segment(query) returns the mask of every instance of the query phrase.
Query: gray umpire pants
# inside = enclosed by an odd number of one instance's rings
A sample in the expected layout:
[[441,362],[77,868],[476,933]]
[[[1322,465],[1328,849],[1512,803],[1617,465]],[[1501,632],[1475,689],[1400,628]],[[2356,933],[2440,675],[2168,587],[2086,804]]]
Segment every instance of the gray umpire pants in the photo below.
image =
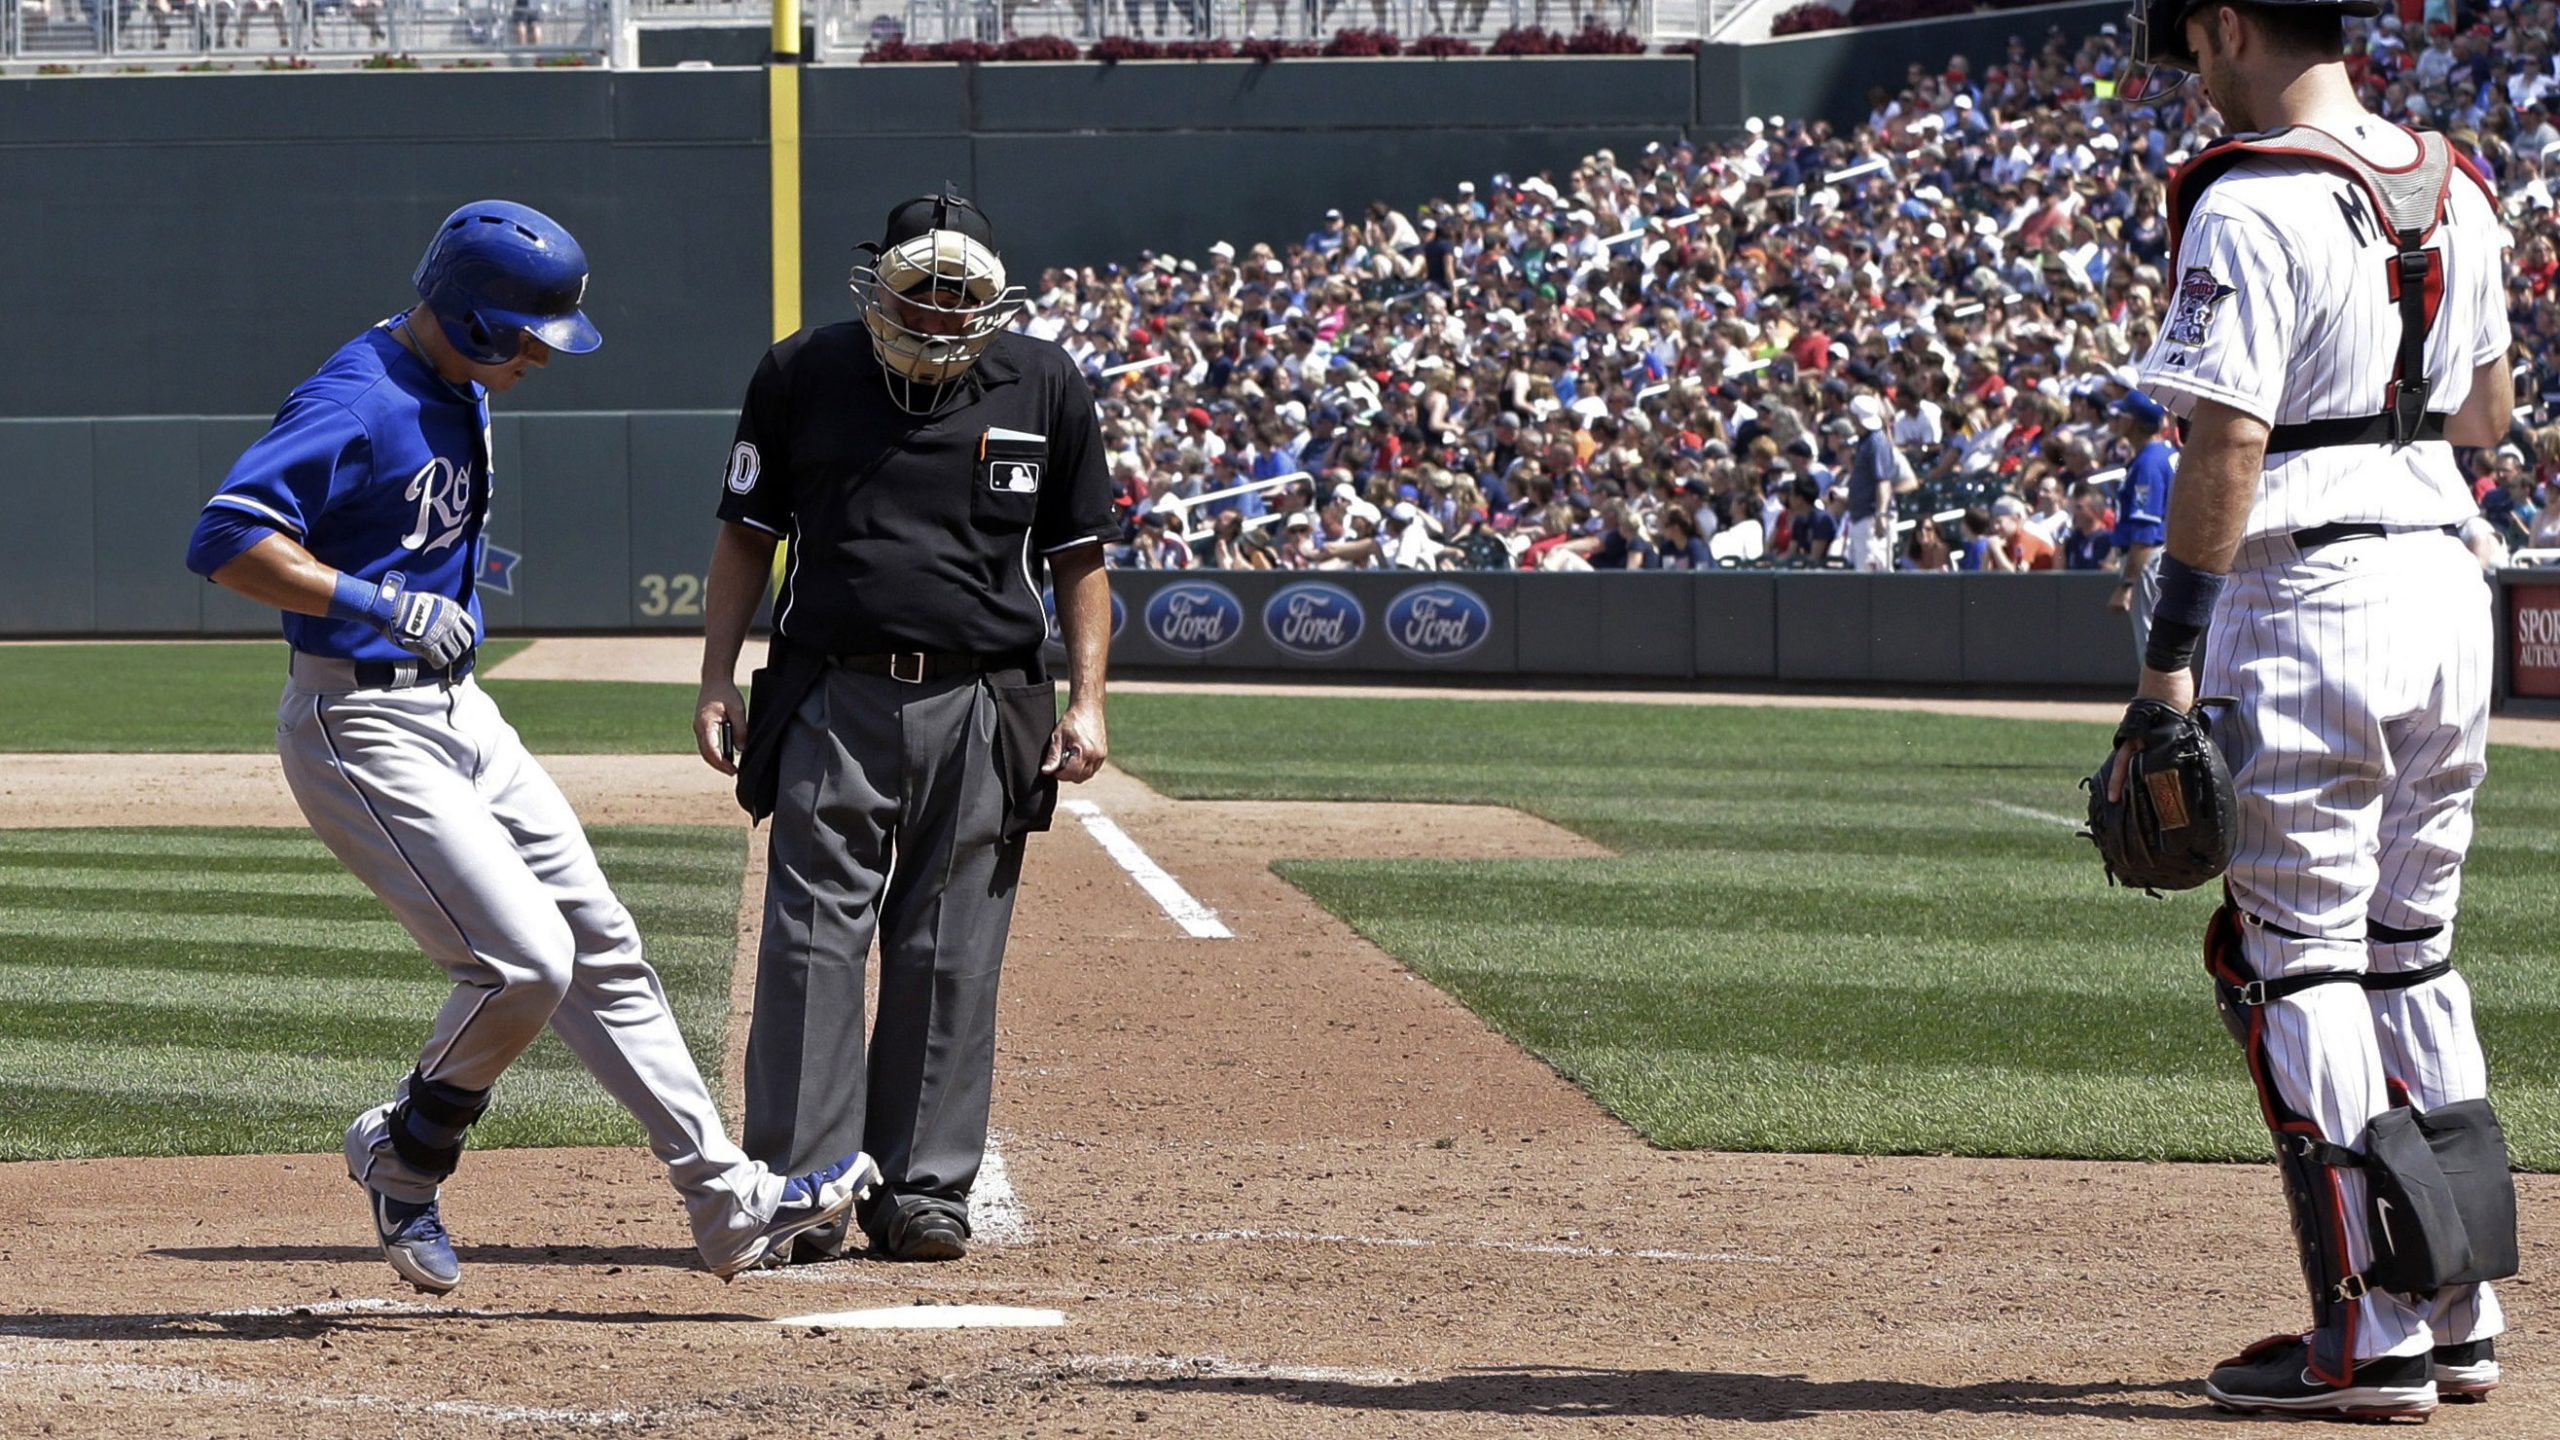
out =
[[2152,616],[2160,595],[2159,567],[2166,547],[2155,547],[2134,574],[2134,591],[2129,613],[2138,678],[2146,664],[2147,648]]
[[[790,1174],[861,1147],[881,1164],[886,1184],[861,1221],[877,1239],[900,1214],[938,1208],[967,1222],[967,1199],[983,1159],[991,1094],[998,987],[1024,845],[1001,839],[1006,808],[996,748],[997,703],[984,676],[911,683],[830,667],[788,722],[771,833],[764,922],[746,1067],[746,1152]],[[867,1052],[863,1032],[866,959],[876,936],[881,957],[878,1011]]]

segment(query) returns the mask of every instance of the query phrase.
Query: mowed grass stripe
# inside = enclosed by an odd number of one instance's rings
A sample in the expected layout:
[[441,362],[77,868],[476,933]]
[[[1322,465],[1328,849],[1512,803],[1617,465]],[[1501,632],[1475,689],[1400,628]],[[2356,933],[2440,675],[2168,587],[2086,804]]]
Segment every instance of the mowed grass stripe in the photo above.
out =
[[180,947],[162,940],[120,936],[82,938],[78,944],[47,944],[38,949],[23,949],[0,940],[0,965],[38,963],[70,969],[85,968],[111,973],[153,968],[191,977],[198,974],[274,977],[361,984],[440,977],[440,973],[402,937],[399,946],[314,945],[285,947],[263,940],[195,939]]
[[[1673,1148],[2044,1157],[2063,1151],[2082,1158],[2154,1161],[2189,1159],[2193,1145],[2164,1150],[2149,1143],[2165,1128],[2212,1146],[2263,1151],[2267,1135],[2240,1076],[2137,1077],[2013,1071],[1997,1066],[1904,1067],[1889,1071],[1784,1058],[1684,1055],[1667,1061],[1643,1049],[1600,1047],[1581,1057],[1567,1075],[1589,1088],[1624,1094],[1667,1118],[1657,1142]],[[1947,1142],[1917,1149],[1871,1149],[1877,1133],[1940,1134]],[[1942,1107],[1938,1096],[1968,1094],[1969,1104]],[[1710,1110],[1695,1109],[1699,1096],[1720,1097]]]
[[143,1011],[174,1010],[185,1016],[209,1012],[230,1016],[249,1032],[264,1022],[250,1017],[295,1017],[323,1012],[332,1017],[415,1018],[441,1004],[452,985],[428,967],[413,964],[408,975],[369,974],[357,985],[336,977],[289,973],[258,976],[149,965],[116,967],[41,964],[0,957],[0,1015],[19,1004],[76,1005],[115,1005]]
[[[179,943],[207,934],[254,933],[277,944],[329,946],[350,943],[379,948],[416,948],[405,930],[374,897],[197,894],[142,891],[110,898],[102,895],[83,903],[61,892],[39,892],[43,904],[0,885],[0,934],[30,941],[147,938]],[[642,924],[644,942],[735,937],[734,914],[726,925],[713,924],[709,913],[714,887],[690,885],[675,887],[633,887],[647,896],[658,925]],[[626,894],[625,903],[639,916],[642,907]]]
[[286,949],[353,946],[386,952],[404,948],[417,953],[405,930],[377,905],[372,919],[304,919],[245,897],[217,916],[181,913],[174,914],[87,907],[61,908],[24,906],[0,911],[0,951],[55,961],[54,945],[79,945],[94,941],[134,941],[183,946],[206,936],[254,936],[260,942]]
[[[369,896],[370,892],[332,856],[255,857],[237,856],[213,861],[186,855],[184,872],[172,872],[169,852],[36,856],[0,847],[0,885],[51,887],[82,891],[131,889],[147,883],[152,888],[247,894],[258,893]],[[678,852],[672,859],[626,858],[616,865],[615,880],[622,886],[702,884],[717,888],[716,880],[705,880],[697,867]]]
[[[451,986],[380,905],[309,835],[280,831],[0,831],[0,1160],[100,1155],[335,1149],[349,1119],[384,1099],[412,1062]],[[603,867],[632,911],[698,1063],[716,1069],[725,1030],[743,842],[733,830],[693,827],[608,827],[591,832]],[[554,1035],[543,1035],[510,1070],[473,1144],[628,1144],[640,1133]],[[226,854],[249,869],[207,872],[194,864],[197,852]],[[65,872],[86,879],[130,877],[129,885],[90,888],[49,883]],[[110,855],[158,864],[91,872],[86,859]]]
[[168,876],[216,870],[288,873],[345,873],[336,860],[300,829],[141,829],[93,828],[18,829],[0,828],[0,874],[12,865],[72,861],[95,865],[154,870]]
[[[63,753],[171,752],[270,753],[288,653],[280,640],[271,644],[192,644],[0,646],[0,750]],[[493,680],[484,686],[536,754],[692,753],[693,686],[637,683]],[[484,674],[528,642],[503,639],[481,646],[479,663]]]
[[[1395,800],[1514,805],[1619,850],[1616,858],[1547,862],[1283,861],[1281,874],[1664,1145],[1861,1152],[2260,1160],[2268,1151],[2236,1049],[2217,1020],[2199,949],[2210,893],[2155,899],[2105,886],[2088,843],[2054,822],[2005,813],[1989,801],[2068,817],[2086,810],[2079,782],[2107,746],[2105,726],[1877,712],[1502,702],[1145,695],[1114,703],[1115,760],[1179,798]],[[2547,962],[2549,861],[2560,831],[2560,754],[2494,748],[2456,954],[2474,989],[2503,1114],[2520,1163],[2560,1169],[2560,976]]]

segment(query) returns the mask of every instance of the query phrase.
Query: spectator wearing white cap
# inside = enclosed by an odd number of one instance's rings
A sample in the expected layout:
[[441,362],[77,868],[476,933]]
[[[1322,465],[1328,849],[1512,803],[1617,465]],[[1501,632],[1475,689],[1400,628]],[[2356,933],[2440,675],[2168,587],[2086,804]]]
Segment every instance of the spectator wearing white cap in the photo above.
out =
[[2003,495],[1994,501],[1991,510],[1996,541],[1986,557],[1990,569],[2020,573],[2053,570],[2058,565],[2054,544],[2029,523],[2029,511],[2024,502],[2015,496]]
[[1851,452],[1847,482],[1847,559],[1852,570],[1871,573],[1891,570],[1894,565],[1893,537],[1898,495],[1907,487],[1908,466],[1887,430],[1887,416],[1883,402],[1873,394],[1861,393],[1850,399],[1850,413],[1859,433]]
[[1345,216],[1339,208],[1329,208],[1324,212],[1322,222],[1318,228],[1308,234],[1304,243],[1305,249],[1318,256],[1331,256],[1343,250],[1349,238]]
[[1386,512],[1381,531],[1384,562],[1389,568],[1411,570],[1436,570],[1443,547],[1437,539],[1433,522],[1418,505],[1408,500],[1397,500]]

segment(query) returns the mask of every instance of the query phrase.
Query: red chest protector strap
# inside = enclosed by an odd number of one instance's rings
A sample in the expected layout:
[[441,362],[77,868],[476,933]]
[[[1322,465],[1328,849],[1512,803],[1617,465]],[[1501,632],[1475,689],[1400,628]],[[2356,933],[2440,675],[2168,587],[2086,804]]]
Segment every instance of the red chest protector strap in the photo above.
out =
[[2340,445],[2386,443],[2396,446],[2443,437],[2448,416],[2425,409],[2432,388],[2425,370],[2425,346],[2430,320],[2429,294],[2440,274],[2426,246],[2446,216],[2448,192],[2457,167],[2478,183],[2479,177],[2439,133],[2403,131],[2419,144],[2420,157],[2404,169],[2380,169],[2326,131],[2300,126],[2255,136],[2233,137],[2214,144],[2178,168],[2168,183],[2170,241],[2175,257],[2191,215],[2213,180],[2255,155],[2276,155],[2317,164],[2349,176],[2366,196],[2383,233],[2395,242],[2391,284],[2401,319],[2401,339],[2386,408],[2382,413],[2273,426],[2267,447],[2269,454]]

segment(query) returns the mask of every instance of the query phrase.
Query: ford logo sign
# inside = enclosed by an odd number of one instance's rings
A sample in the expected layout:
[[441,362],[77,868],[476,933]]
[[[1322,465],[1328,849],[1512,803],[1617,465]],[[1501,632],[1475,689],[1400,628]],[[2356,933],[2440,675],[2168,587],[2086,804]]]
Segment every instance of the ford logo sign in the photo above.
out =
[[[1047,644],[1054,648],[1064,649],[1064,635],[1059,623],[1054,589],[1043,588],[1042,601],[1047,627]],[[1124,629],[1127,611],[1122,599],[1116,592],[1110,595],[1111,609],[1110,639],[1116,641]]]
[[1474,592],[1459,585],[1435,583],[1413,587],[1396,596],[1385,611],[1387,638],[1404,654],[1422,661],[1445,661],[1465,656],[1480,646],[1490,634],[1493,619],[1487,606]]
[[1142,618],[1147,633],[1162,647],[1177,654],[1203,656],[1220,651],[1240,637],[1245,624],[1243,606],[1227,588],[1211,582],[1179,582],[1157,590],[1146,602]]
[[1263,624],[1272,643],[1285,654],[1299,659],[1320,660],[1339,657],[1352,649],[1365,631],[1365,612],[1355,596],[1342,587],[1324,582],[1308,581],[1285,586],[1271,597],[1263,613]]

